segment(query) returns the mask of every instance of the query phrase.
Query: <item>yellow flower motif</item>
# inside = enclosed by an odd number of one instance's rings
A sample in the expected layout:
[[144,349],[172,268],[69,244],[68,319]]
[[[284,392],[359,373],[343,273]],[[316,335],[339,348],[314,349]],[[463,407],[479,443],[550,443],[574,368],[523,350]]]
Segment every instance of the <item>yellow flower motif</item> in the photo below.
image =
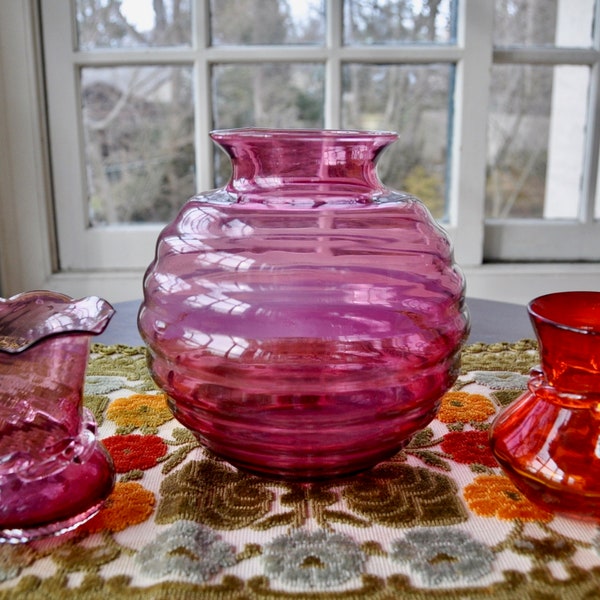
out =
[[493,517],[503,520],[512,520],[548,522],[553,518],[552,514],[534,505],[517,489],[507,477],[499,475],[480,475],[470,484],[465,487],[464,496],[469,507],[474,513],[484,517]]
[[496,410],[492,402],[485,396],[481,394],[474,394],[462,391],[452,391],[447,393],[443,396],[440,410],[438,414],[438,419],[442,422],[446,423],[465,422],[484,422],[491,416],[495,414]]
[[167,406],[165,394],[136,394],[129,396],[115,399],[110,405],[107,410],[107,417],[113,421],[120,427],[131,428],[154,429],[165,423],[173,418],[172,414]]

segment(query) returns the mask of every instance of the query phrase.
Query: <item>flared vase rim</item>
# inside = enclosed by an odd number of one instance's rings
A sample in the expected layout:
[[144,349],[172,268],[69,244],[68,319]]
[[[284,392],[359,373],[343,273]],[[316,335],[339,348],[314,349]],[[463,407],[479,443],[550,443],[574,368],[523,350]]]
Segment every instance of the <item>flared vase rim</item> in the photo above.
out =
[[400,137],[395,131],[381,130],[339,129],[317,128],[279,128],[245,127],[243,128],[217,129],[211,131],[209,135],[213,140],[218,141],[236,137],[265,139],[282,138],[290,139],[290,138],[310,140],[335,139],[346,141],[366,141],[372,139],[395,141]]
[[570,325],[563,320],[559,320],[545,315],[543,311],[535,307],[542,302],[568,296],[574,297],[577,296],[587,296],[596,298],[600,305],[600,291],[578,290],[571,290],[573,291],[555,292],[536,297],[527,304],[528,315],[538,321],[562,330],[589,336],[600,336],[600,328],[595,328],[579,327],[574,325]]
[[97,296],[88,296],[76,299],[59,292],[48,290],[32,290],[19,293],[7,298],[0,297],[0,353],[16,354],[25,350],[46,338],[62,334],[98,334],[102,333],[115,313],[114,307],[106,300]]

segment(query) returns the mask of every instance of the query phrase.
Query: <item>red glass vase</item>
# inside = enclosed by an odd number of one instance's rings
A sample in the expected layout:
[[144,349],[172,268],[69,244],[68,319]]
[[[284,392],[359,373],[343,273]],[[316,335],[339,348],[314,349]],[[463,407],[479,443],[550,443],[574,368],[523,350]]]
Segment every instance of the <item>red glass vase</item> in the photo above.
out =
[[537,298],[530,303],[528,310],[539,344],[541,366],[532,370],[528,391],[501,413],[494,422],[491,432],[491,447],[499,463],[521,491],[532,501],[551,511],[570,516],[596,520],[600,519],[600,375],[600,292],[575,291],[551,294]]
[[69,531],[96,514],[113,488],[114,468],[110,457],[95,435],[96,424],[92,415],[82,404],[85,372],[89,354],[89,342],[92,335],[103,332],[114,312],[109,303],[95,296],[76,300],[48,290],[20,294],[8,299],[0,298],[0,542],[19,543]]
[[147,271],[138,324],[148,349],[150,371],[158,385],[167,392],[174,416],[194,433],[203,444],[238,467],[267,476],[302,480],[348,474],[366,469],[398,451],[414,435],[435,417],[441,397],[457,376],[460,350],[468,331],[463,277],[454,264],[450,242],[418,199],[385,188],[377,177],[375,163],[382,150],[397,138],[394,133],[341,131],[244,129],[212,132],[211,136],[231,157],[233,174],[226,187],[192,197],[159,237],[155,259]]

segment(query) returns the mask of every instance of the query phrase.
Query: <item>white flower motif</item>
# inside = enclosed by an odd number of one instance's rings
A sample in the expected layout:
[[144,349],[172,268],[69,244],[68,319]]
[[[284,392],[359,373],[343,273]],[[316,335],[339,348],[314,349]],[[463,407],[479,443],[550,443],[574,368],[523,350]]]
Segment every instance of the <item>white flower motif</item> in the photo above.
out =
[[178,522],[168,530],[158,535],[154,541],[143,548],[136,557],[143,569],[156,578],[168,575],[180,575],[191,581],[198,582],[206,581],[226,567],[236,563],[234,548],[219,539],[218,535],[209,528],[192,521],[183,520]]
[[486,546],[474,539],[464,531],[452,529],[432,528],[408,531],[404,539],[394,542],[391,555],[393,560],[410,565],[411,571],[419,575],[428,586],[438,586],[452,582],[469,581],[474,581],[489,573],[495,558],[493,552]]
[[361,574],[364,567],[365,557],[361,550],[350,537],[337,533],[332,533],[322,530],[311,532],[298,530],[289,535],[279,536],[266,546],[263,556],[266,574],[294,587],[304,590],[327,589],[345,582]]
[[471,374],[476,383],[483,385],[495,390],[503,390],[507,389],[526,390],[529,377],[519,373],[508,371],[473,371]]
[[124,387],[124,378],[122,377],[105,375],[91,376],[91,375],[86,377],[84,392],[91,395],[105,395]]

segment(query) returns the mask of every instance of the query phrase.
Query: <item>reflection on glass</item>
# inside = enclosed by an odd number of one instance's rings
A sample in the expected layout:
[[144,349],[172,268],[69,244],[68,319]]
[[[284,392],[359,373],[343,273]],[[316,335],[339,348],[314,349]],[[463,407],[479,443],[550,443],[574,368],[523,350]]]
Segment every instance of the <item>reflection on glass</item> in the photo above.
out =
[[76,0],[78,44],[80,50],[91,50],[107,48],[116,48],[157,47],[191,45],[191,15],[190,0],[124,0],[117,2],[102,0]]
[[494,44],[499,45],[537,46],[544,45],[571,47],[588,47],[592,45],[594,0],[495,0],[494,29]]
[[[212,73],[214,94],[213,115],[213,124],[216,129],[225,129],[252,126],[274,128],[320,128],[324,126],[324,66],[319,64],[282,63],[240,64],[214,65]],[[229,178],[230,163],[220,151],[215,156],[216,163],[217,185],[221,185]]]
[[488,119],[488,139],[486,216],[490,218],[576,218],[579,212],[579,201],[583,162],[584,134],[589,74],[588,67],[574,66],[495,65],[492,71],[491,107]]
[[446,190],[448,186],[447,176],[450,157],[449,112],[449,101],[453,93],[453,65],[383,65],[349,64],[343,68],[343,93],[342,124],[343,128],[392,130],[399,133],[399,140],[388,149],[377,166],[381,179],[390,187],[411,193],[423,200],[436,218],[444,218],[446,210]]
[[308,44],[323,44],[325,39],[325,15],[324,0],[211,0],[211,41],[213,45]]
[[153,66],[146,67],[85,68],[81,69],[81,86],[89,216],[90,226],[138,222],[163,222],[172,218],[185,199],[193,195],[195,189],[193,131],[192,68],[183,67]]
[[344,0],[344,43],[348,45],[373,44],[396,44],[420,42],[437,43],[453,43],[456,38],[456,2],[452,0]]

